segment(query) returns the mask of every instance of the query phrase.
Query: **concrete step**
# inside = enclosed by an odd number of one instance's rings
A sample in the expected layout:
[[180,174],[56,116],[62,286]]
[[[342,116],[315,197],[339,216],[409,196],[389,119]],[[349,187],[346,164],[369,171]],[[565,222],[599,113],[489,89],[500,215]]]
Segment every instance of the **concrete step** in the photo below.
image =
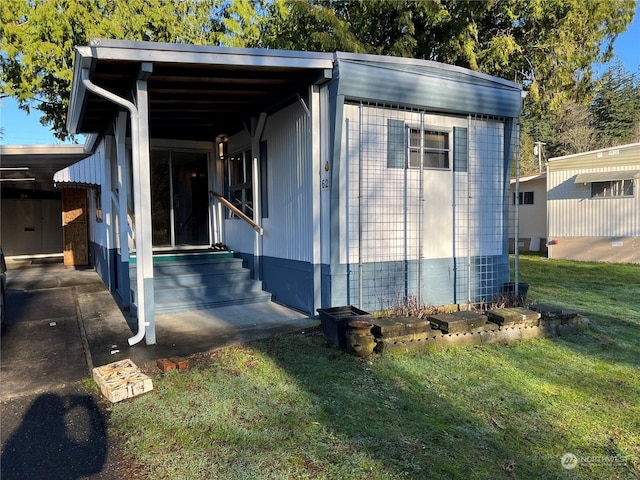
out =
[[170,300],[180,298],[207,298],[222,294],[240,294],[238,295],[253,293],[262,292],[262,282],[250,279],[245,281],[211,284],[195,284],[182,287],[168,286],[157,288],[154,285],[154,297],[157,303],[165,298]]
[[161,274],[154,275],[154,288],[158,289],[163,288],[175,288],[188,287],[202,285],[221,285],[233,283],[238,283],[251,281],[249,269],[233,269],[228,271],[217,271],[213,273],[192,273],[175,275]]
[[[250,279],[250,270],[242,267],[242,259],[233,257],[232,252],[196,252],[194,253],[175,253],[154,255],[154,293],[155,309],[157,313],[167,313],[214,307],[271,301],[271,294],[262,290],[262,282]],[[134,301],[133,309],[136,309],[136,263],[131,261],[130,266],[131,285]]]
[[[201,261],[189,260],[181,260],[174,262],[168,262],[154,263],[154,276],[171,275],[171,276],[187,274],[225,272],[232,270],[243,270],[242,259],[238,258],[220,258],[218,259],[202,259]],[[131,276],[135,276],[137,268],[136,264],[130,264],[129,270]]]
[[173,299],[168,299],[155,302],[155,313],[168,313],[219,307],[235,305],[240,305],[267,302],[271,301],[271,294],[267,292],[262,291],[260,292],[252,292],[244,294],[222,294],[198,298],[194,297],[175,296]]

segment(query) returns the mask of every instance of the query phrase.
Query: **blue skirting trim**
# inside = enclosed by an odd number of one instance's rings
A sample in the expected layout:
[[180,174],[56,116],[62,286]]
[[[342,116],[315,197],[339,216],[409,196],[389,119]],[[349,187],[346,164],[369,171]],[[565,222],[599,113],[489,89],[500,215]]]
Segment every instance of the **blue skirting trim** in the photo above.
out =
[[94,242],[90,242],[90,247],[91,263],[94,268],[105,284],[110,291],[116,291],[117,279],[115,273],[116,269],[115,265],[116,261],[116,251],[112,249],[108,249]]
[[263,289],[271,293],[273,300],[310,314],[314,314],[314,270],[321,267],[305,262],[263,256],[261,261]]

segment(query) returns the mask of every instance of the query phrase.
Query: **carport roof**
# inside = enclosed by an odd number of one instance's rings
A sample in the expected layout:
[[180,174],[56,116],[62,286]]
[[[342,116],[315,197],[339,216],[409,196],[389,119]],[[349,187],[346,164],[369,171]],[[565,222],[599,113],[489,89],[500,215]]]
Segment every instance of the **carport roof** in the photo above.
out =
[[103,134],[108,130],[120,107],[87,91],[80,81],[82,69],[88,69],[91,82],[131,101],[130,95],[143,63],[152,63],[152,71],[147,78],[150,134],[151,138],[164,138],[213,141],[217,135],[231,134],[243,128],[244,122],[264,111],[268,112],[297,98],[297,93],[306,93],[308,85],[330,79],[333,66],[333,54],[327,53],[235,48],[114,40],[92,39],[89,46],[76,48],[74,77],[67,125],[70,132]]
[[69,144],[55,144],[51,145],[0,145],[0,154],[1,178],[5,187],[12,186],[22,186],[31,182],[35,182],[45,186],[52,186],[55,172],[79,161],[90,155],[85,145]]

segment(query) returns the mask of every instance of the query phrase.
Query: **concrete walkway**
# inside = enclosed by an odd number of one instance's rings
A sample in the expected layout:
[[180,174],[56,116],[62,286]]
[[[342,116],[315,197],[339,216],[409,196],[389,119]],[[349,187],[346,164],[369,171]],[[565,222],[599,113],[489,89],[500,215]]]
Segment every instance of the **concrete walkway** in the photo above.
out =
[[156,315],[156,345],[146,345],[144,341],[130,347],[127,340],[137,331],[137,320],[124,315],[111,294],[93,269],[80,269],[64,266],[60,258],[30,259],[16,259],[8,258],[7,319],[0,345],[0,399],[44,391],[88,377],[92,368],[126,358],[141,366],[161,358],[205,352],[235,343],[242,343],[315,326],[319,322],[306,315],[274,303],[260,303],[196,311]]

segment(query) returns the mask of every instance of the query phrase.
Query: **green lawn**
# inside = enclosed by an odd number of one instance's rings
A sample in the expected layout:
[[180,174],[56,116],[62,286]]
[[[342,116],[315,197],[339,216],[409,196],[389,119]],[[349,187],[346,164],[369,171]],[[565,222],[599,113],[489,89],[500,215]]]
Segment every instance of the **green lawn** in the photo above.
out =
[[[521,281],[530,283],[529,299],[574,308],[591,320],[586,332],[568,337],[515,342],[507,346],[487,345],[438,351],[387,354],[362,360],[330,347],[317,330],[223,350],[194,359],[188,372],[174,371],[154,379],[154,392],[110,407],[109,430],[122,441],[137,473],[150,478],[183,479],[221,478],[244,479],[308,479],[593,478],[638,478],[640,471],[640,267],[553,261],[538,257],[520,257]],[[567,452],[578,457],[578,465],[571,470],[562,467],[561,460]]]

